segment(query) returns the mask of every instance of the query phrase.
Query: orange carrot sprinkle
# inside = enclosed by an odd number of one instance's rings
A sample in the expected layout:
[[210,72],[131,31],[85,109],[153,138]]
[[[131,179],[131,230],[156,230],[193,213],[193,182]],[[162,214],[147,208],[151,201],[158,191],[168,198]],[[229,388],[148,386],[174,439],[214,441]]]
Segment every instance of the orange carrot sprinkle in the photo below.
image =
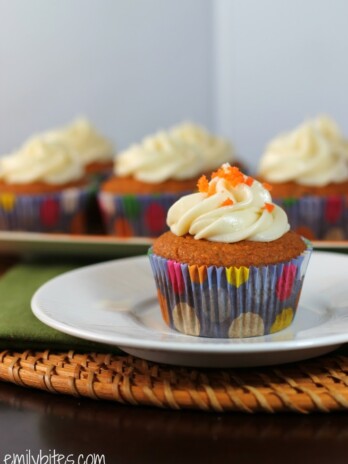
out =
[[266,203],[265,202],[264,207],[270,214],[274,209],[275,205],[274,204]]
[[245,181],[246,185],[251,186],[253,184],[254,180],[252,177],[248,176],[247,177]]
[[[229,164],[224,164],[224,165],[211,174],[210,181],[216,178],[225,179],[232,187],[236,187],[240,184],[245,184],[249,186],[249,187],[253,185],[254,181],[252,177],[244,175],[238,167],[232,166],[227,165]],[[216,193],[216,188],[215,183],[211,184],[205,175],[202,175],[198,181],[197,185],[199,192],[208,194],[208,196],[212,195]],[[263,184],[265,188],[269,189],[272,187],[265,183]]]
[[216,192],[216,185],[214,184],[209,184],[208,189],[208,196],[214,195]]
[[262,185],[266,190],[271,191],[273,187],[271,186],[273,185],[271,185],[266,182],[265,181]]
[[204,175],[202,175],[199,179],[197,185],[198,189],[200,193],[204,193],[208,192],[209,187],[209,183],[207,177]]
[[229,198],[228,198],[220,205],[223,206],[229,206],[234,204],[232,200]]

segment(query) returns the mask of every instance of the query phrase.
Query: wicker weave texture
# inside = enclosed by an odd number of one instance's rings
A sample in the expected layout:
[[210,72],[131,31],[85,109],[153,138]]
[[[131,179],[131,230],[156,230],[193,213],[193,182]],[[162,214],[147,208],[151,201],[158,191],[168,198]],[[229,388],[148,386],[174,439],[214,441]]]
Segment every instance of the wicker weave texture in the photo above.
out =
[[155,364],[129,356],[118,356],[93,353],[87,355],[71,352],[63,353],[54,353],[47,350],[43,352],[20,352],[4,351],[0,353],[0,379],[26,387],[36,388],[54,393],[88,397],[136,405],[149,405],[162,408],[181,409],[198,409],[208,411],[235,411],[247,413],[265,412],[269,413],[288,412],[306,413],[348,410],[348,357],[335,355],[285,366],[251,369],[201,370]]

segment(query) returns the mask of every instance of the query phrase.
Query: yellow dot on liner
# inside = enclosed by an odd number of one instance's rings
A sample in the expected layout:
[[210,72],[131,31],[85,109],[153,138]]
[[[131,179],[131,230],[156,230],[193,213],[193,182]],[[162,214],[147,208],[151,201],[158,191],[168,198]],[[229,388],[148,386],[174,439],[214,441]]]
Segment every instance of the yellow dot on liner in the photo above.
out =
[[175,328],[179,331],[186,334],[198,336],[200,332],[200,324],[198,319],[193,308],[185,302],[181,302],[176,305],[173,310],[173,320]]
[[11,211],[14,207],[16,197],[15,196],[13,193],[4,193],[0,195],[0,203],[3,209],[8,212],[9,211]]
[[232,321],[227,335],[231,338],[237,338],[259,336],[264,335],[264,323],[262,318],[257,314],[251,312],[247,312],[242,314]]
[[246,282],[249,278],[249,268],[243,266],[239,268],[233,267],[226,268],[226,275],[228,283],[238,288],[240,286]]
[[291,307],[281,310],[283,311],[279,314],[278,314],[274,322],[271,327],[270,332],[270,333],[274,333],[279,331],[285,328],[290,325],[292,321],[294,316],[294,312],[292,308]]

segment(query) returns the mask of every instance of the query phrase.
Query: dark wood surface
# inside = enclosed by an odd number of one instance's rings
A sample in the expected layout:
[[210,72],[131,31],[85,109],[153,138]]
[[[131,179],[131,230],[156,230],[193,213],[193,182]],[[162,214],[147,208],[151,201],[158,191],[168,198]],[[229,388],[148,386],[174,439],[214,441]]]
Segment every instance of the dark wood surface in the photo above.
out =
[[151,463],[193,463],[198,462],[248,464],[262,463],[293,464],[304,462],[308,464],[346,464],[348,460],[348,414],[319,414],[307,416],[292,415],[256,415],[222,414],[186,411],[175,411],[119,405],[112,403],[55,395],[0,382],[0,463],[6,454],[21,453],[58,452],[66,455],[71,454],[76,459],[81,454],[99,453],[104,455],[106,464]]

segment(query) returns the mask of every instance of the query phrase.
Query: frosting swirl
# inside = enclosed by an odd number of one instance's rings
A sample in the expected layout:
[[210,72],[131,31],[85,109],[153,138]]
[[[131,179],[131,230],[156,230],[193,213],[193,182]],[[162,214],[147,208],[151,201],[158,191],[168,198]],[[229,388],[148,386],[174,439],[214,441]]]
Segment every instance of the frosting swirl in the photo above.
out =
[[234,149],[231,143],[225,139],[213,135],[200,126],[189,122],[185,122],[172,128],[171,132],[172,136],[180,140],[184,143],[196,148],[201,154],[204,160],[204,171],[210,171],[214,169],[226,162],[230,162],[234,161],[235,157]]
[[284,134],[272,140],[268,146],[261,160],[259,170],[261,176],[269,182],[281,182],[294,181],[301,185],[314,186],[322,186],[332,183],[339,183],[348,179],[348,143],[342,136],[336,124],[329,117],[320,117],[303,124],[290,133]]
[[39,138],[35,138],[28,142],[18,151],[0,159],[0,179],[8,183],[15,184],[22,184],[34,182],[44,182],[48,184],[63,184],[81,179],[84,174],[83,168],[75,153],[64,144],[54,141],[49,141]]
[[241,173],[238,168],[232,167],[226,163],[213,175],[210,181],[203,175],[198,182],[199,192],[184,196],[180,199],[168,210],[167,223],[173,233],[179,236],[189,233],[196,239],[206,239],[210,241],[231,243],[246,240],[266,242],[275,240],[279,238],[290,229],[286,214],[280,207],[272,203],[271,195],[266,187],[256,180]]
[[183,180],[193,178],[218,166],[222,162],[233,158],[233,150],[230,144],[226,141],[213,136],[199,126],[187,123],[175,127],[168,131],[161,131],[144,139],[140,144],[134,145],[120,154],[115,161],[115,173],[119,176],[126,176],[131,175],[142,182],[157,183],[170,179]]
[[108,161],[112,160],[114,151],[112,144],[97,131],[87,119],[79,118],[69,125],[61,129],[46,132],[43,136],[49,140],[57,140],[68,145],[71,149],[75,150],[80,157],[83,164],[86,165],[93,162],[104,161]]

